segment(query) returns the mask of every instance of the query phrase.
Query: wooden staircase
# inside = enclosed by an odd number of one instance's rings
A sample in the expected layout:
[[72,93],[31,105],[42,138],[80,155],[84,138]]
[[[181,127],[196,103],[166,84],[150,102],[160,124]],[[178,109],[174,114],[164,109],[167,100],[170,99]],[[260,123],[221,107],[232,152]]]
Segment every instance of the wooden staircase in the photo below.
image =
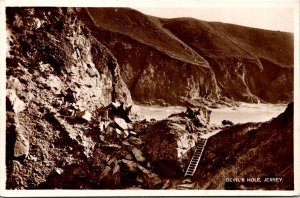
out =
[[193,176],[196,170],[199,163],[204,149],[207,141],[207,138],[201,138],[199,135],[197,142],[195,151],[193,156],[186,171],[184,176]]

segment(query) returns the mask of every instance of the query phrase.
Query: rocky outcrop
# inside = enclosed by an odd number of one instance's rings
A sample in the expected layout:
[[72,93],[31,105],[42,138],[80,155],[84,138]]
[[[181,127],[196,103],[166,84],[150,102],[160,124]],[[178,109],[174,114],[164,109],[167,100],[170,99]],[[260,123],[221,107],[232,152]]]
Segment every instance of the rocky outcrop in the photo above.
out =
[[[88,30],[76,15],[76,9],[66,8],[6,8],[7,17],[8,49],[6,62],[7,88],[7,119],[6,144],[7,154],[6,158],[7,172],[7,178],[6,187],[10,189],[36,188],[54,174],[64,177],[76,166],[73,164],[81,164],[88,158],[92,157],[94,150],[99,142],[99,129],[93,123],[98,120],[98,109],[106,106],[115,101],[122,102],[126,105],[132,105],[130,93],[122,79],[116,60],[106,47],[105,47],[90,34]],[[112,167],[114,175],[118,174],[118,168]]]
[[145,141],[144,152],[145,154],[153,164],[155,169],[160,175],[170,177],[182,177],[191,157],[197,138],[197,130],[193,123],[190,119],[179,116],[175,116],[155,123],[147,127],[141,136],[141,139]]
[[[237,190],[256,189],[279,190],[290,190],[294,189],[294,177],[293,166],[294,162],[293,139],[293,118],[294,106],[291,102],[285,111],[277,117],[265,123],[249,123],[233,126],[209,138],[200,163],[193,179],[197,181],[201,189],[220,189]],[[246,178],[259,178],[260,182],[249,182]],[[282,178],[280,182],[270,182],[269,178]],[[234,178],[239,178],[239,181],[234,181]],[[231,181],[227,178],[233,178]]]

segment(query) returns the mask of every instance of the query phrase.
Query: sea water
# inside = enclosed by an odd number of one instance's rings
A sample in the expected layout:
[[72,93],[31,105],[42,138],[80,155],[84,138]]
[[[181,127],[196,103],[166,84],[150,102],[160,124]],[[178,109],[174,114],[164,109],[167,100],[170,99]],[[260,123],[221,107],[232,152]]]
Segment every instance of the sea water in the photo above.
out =
[[[286,104],[260,104],[240,103],[239,107],[226,107],[215,109],[211,109],[212,111],[210,120],[210,124],[221,125],[222,120],[231,120],[234,124],[252,122],[264,122],[269,120],[277,116],[284,111],[287,106]],[[170,115],[174,113],[178,113],[186,111],[186,107],[176,106],[170,106],[164,107],[160,106],[156,106],[136,105],[140,108],[140,113],[148,120],[153,118],[157,120],[161,120],[166,118]]]

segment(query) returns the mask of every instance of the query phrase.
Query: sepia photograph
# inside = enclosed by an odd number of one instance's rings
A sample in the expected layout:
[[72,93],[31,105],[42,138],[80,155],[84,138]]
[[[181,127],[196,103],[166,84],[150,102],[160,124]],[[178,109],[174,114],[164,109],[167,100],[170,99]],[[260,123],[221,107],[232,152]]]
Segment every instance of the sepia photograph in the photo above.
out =
[[1,195],[7,196],[29,192],[46,192],[46,196],[68,195],[69,190],[75,196],[90,196],[91,190],[96,196],[137,195],[190,195],[233,195],[237,192],[245,193],[266,192],[275,195],[299,195],[299,184],[297,163],[299,152],[299,125],[297,121],[299,109],[299,20],[299,1],[281,1],[255,6],[223,6],[214,4],[210,6],[190,2],[160,5],[155,0],[153,4],[103,4],[57,5],[29,4],[21,5],[7,4],[2,8],[5,28],[1,41],[4,57],[2,70],[4,78],[1,82],[6,89],[0,92],[3,114],[1,118],[1,153],[3,161],[1,165]]

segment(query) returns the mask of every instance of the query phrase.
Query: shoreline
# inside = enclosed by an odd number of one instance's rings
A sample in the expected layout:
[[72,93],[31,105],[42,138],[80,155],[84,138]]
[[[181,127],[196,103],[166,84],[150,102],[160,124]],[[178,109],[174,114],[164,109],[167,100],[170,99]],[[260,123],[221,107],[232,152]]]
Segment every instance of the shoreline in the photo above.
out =
[[[258,104],[246,103],[240,103],[238,107],[232,107],[212,108],[208,108],[212,111],[211,116],[211,120],[210,124],[214,125],[221,125],[222,120],[231,120],[234,124],[252,122],[262,122],[267,121],[277,116],[284,111],[287,105],[283,104],[275,104],[265,103],[267,104],[262,103]],[[185,111],[187,107],[179,106],[170,106],[164,107],[166,106],[150,105],[136,105],[139,109],[141,115],[147,120],[153,119],[157,120],[161,120],[166,118],[170,115],[174,113],[179,113]]]

